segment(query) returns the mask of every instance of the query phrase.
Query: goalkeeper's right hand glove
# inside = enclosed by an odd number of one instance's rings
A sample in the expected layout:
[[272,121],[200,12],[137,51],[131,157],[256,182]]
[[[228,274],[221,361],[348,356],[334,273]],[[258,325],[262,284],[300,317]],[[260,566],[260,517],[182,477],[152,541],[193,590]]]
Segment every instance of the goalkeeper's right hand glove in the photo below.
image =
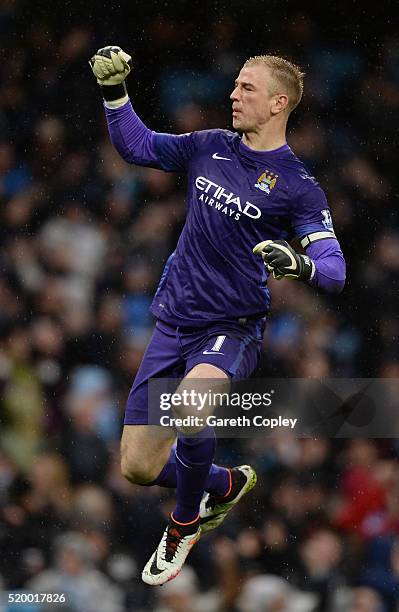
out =
[[132,58],[118,46],[108,46],[98,50],[89,61],[89,63],[100,87],[105,101],[112,106],[119,106],[127,102],[128,98],[125,81],[132,68]]

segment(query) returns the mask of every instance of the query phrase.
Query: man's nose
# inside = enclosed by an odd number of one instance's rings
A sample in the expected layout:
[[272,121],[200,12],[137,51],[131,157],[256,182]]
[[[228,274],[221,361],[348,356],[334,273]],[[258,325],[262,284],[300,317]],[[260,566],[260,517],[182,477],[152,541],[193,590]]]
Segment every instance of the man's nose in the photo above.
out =
[[230,95],[230,99],[233,100],[238,100],[239,96],[238,88],[236,87],[232,92]]

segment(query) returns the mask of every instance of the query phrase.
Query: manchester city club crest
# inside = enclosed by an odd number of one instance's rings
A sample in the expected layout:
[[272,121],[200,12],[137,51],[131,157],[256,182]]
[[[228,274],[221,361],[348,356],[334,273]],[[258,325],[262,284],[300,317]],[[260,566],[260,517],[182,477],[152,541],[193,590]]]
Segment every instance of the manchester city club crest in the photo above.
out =
[[278,175],[270,171],[265,170],[258,179],[254,186],[258,189],[262,191],[267,194],[270,194],[271,190],[275,187],[278,177]]

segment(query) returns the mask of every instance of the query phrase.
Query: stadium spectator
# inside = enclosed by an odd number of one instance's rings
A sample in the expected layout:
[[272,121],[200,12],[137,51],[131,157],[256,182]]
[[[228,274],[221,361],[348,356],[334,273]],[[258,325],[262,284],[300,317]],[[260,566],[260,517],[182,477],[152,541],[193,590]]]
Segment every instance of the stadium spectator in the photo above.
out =
[[79,612],[83,610],[89,612],[123,612],[123,599],[122,594],[118,588],[110,583],[107,577],[93,567],[92,561],[84,538],[75,532],[68,532],[58,537],[55,543],[54,565],[38,575],[26,584],[27,588],[37,592],[48,592],[64,594],[68,610]]

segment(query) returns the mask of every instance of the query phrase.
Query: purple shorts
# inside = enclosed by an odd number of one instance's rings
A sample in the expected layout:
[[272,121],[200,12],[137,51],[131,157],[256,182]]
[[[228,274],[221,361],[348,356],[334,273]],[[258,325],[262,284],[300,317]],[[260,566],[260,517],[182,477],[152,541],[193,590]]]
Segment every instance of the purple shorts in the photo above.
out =
[[150,378],[170,378],[181,379],[196,365],[202,363],[212,364],[224,371],[233,379],[246,379],[255,369],[259,360],[265,323],[263,318],[243,324],[238,323],[217,323],[204,328],[176,328],[158,320],[130,392],[126,406],[124,424],[131,425],[148,424],[148,382]]

